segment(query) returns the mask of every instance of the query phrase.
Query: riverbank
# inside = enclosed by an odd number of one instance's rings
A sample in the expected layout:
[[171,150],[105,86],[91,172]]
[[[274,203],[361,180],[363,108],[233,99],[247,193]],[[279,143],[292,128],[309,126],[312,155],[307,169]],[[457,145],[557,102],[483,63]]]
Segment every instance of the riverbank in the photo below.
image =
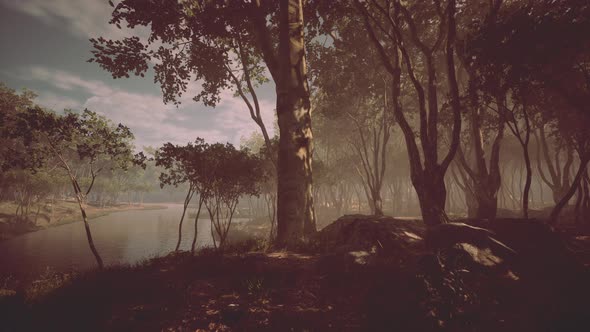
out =
[[425,243],[426,234],[423,224],[413,221],[357,216],[349,216],[329,225],[299,252],[264,252],[255,247],[236,246],[223,252],[206,249],[193,256],[186,252],[153,259],[137,265],[110,267],[105,270],[71,274],[48,273],[39,280],[24,284],[9,280],[3,282],[5,290],[0,292],[0,309],[6,318],[2,327],[11,330],[103,331],[457,331],[589,331],[586,302],[590,294],[588,265],[580,264],[581,256],[573,255],[558,235],[529,221],[505,220],[496,222],[494,232],[500,240],[516,250],[517,256],[498,256],[487,248],[465,244],[432,251]]
[[[14,203],[8,202],[4,202],[0,203],[0,241],[14,237],[23,234],[43,229],[81,221],[81,215],[77,202],[71,201],[57,201],[53,204],[47,204],[39,206],[32,206],[28,215],[21,219],[17,219],[14,214],[17,207]],[[92,219],[107,215],[111,213],[132,210],[148,210],[165,209],[166,205],[148,203],[141,205],[136,205],[120,204],[116,206],[100,207],[88,205],[86,211],[88,218]]]

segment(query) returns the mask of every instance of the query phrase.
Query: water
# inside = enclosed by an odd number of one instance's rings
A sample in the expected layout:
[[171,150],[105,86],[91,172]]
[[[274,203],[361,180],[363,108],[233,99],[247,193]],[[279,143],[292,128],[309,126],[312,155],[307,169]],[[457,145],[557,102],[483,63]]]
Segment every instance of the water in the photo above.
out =
[[[114,213],[93,219],[89,222],[96,247],[106,265],[126,263],[137,263],[143,260],[167,254],[174,250],[178,236],[178,222],[182,213],[182,205],[168,205],[166,209],[154,210],[132,210]],[[96,261],[90,250],[82,222],[77,222],[30,233],[0,242],[0,275],[36,275],[50,267],[56,271],[82,270],[96,267]],[[213,246],[209,219],[199,219],[197,247]],[[194,218],[188,217],[189,209],[183,225],[182,250],[190,250],[194,234]]]

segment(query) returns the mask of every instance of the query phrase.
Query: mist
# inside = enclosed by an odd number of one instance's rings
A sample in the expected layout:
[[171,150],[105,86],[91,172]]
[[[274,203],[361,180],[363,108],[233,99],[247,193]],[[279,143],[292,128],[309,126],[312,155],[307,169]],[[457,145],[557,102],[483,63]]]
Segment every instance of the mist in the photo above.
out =
[[0,58],[0,309],[9,315],[0,330],[25,331],[42,329],[66,331],[156,330],[185,331],[316,330],[517,331],[586,331],[590,326],[586,310],[590,257],[590,45],[585,31],[590,31],[590,5],[581,0],[530,0],[219,1],[25,1],[0,1],[1,42],[7,46]]

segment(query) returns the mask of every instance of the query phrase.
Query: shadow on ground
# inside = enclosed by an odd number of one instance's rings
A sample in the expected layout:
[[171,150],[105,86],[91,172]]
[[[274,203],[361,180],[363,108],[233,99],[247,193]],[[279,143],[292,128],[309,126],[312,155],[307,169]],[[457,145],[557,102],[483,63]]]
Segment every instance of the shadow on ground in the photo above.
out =
[[432,238],[417,221],[359,216],[345,216],[323,229],[307,247],[307,253],[225,252],[205,251],[196,256],[183,253],[153,260],[134,267],[118,267],[75,275],[52,275],[34,283],[15,287],[16,291],[0,297],[0,309],[5,318],[0,330],[99,331],[392,331],[589,331],[590,327],[587,316],[589,292],[588,270],[571,251],[561,236],[533,221],[501,220],[485,225],[497,240],[514,249],[514,254],[498,253],[491,245],[474,241],[459,242],[433,247],[423,239]]

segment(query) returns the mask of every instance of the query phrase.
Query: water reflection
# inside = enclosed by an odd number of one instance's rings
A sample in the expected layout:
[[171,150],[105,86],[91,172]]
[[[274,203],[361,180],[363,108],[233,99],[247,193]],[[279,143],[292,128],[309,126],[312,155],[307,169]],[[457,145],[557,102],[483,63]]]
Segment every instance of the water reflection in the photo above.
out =
[[[182,210],[182,205],[169,205],[165,210],[136,210],[120,212],[97,218],[90,221],[91,228],[96,246],[106,265],[124,263],[136,263],[146,259],[167,254],[173,250],[177,242],[178,223]],[[82,223],[73,223],[23,235],[0,243],[0,275],[12,274],[17,275],[39,274],[49,266],[60,271],[94,268],[96,264],[88,246]],[[197,247],[212,246],[210,223],[208,219],[199,219]],[[194,218],[187,218],[183,225],[182,250],[190,250],[194,232]]]

